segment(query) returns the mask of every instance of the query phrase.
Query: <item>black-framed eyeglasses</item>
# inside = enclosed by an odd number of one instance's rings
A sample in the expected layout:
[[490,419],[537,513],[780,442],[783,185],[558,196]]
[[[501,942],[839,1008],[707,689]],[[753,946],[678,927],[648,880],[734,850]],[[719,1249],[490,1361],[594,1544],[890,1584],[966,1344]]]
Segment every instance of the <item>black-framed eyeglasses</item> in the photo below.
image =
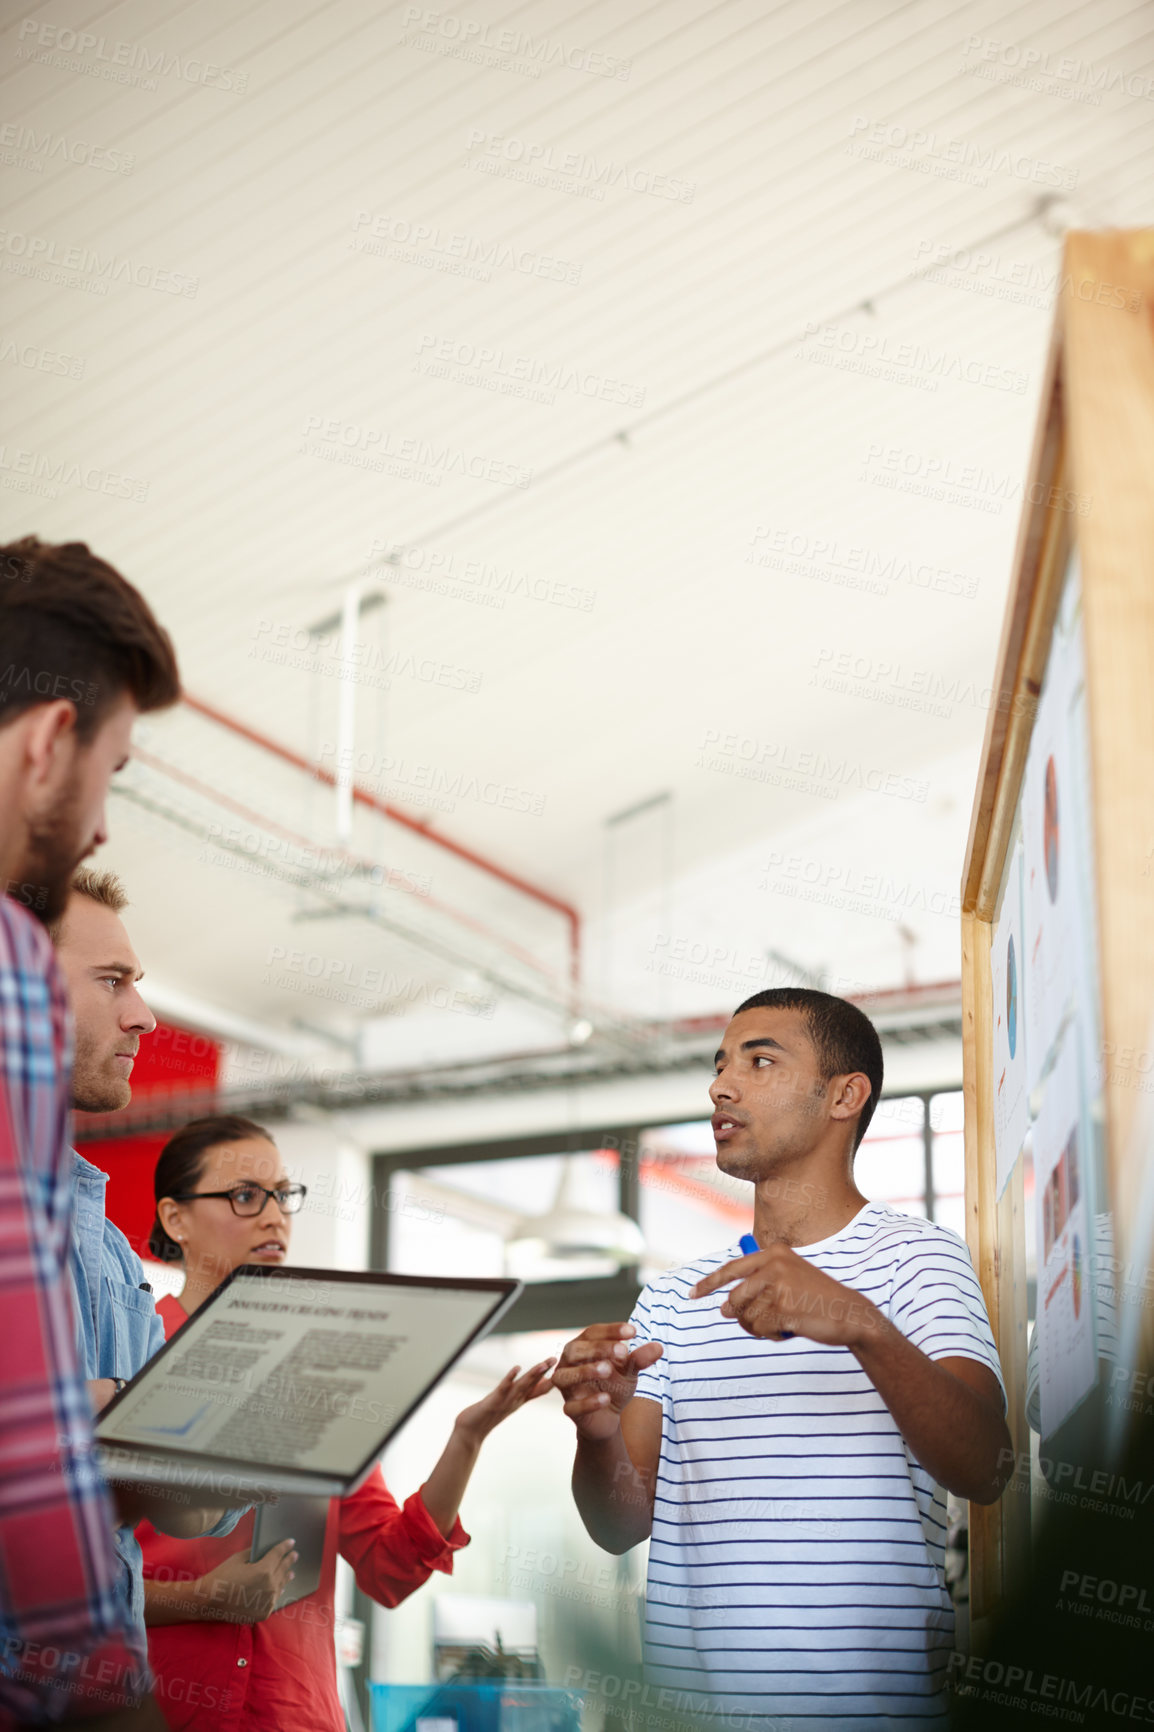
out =
[[282,1213],[291,1214],[299,1211],[307,1194],[307,1186],[297,1183],[271,1189],[252,1183],[236,1185],[230,1189],[207,1193],[185,1193],[172,1197],[174,1201],[197,1200],[203,1198],[225,1198],[229,1201],[234,1214],[241,1217],[254,1217],[262,1213],[268,1199],[275,1200]]

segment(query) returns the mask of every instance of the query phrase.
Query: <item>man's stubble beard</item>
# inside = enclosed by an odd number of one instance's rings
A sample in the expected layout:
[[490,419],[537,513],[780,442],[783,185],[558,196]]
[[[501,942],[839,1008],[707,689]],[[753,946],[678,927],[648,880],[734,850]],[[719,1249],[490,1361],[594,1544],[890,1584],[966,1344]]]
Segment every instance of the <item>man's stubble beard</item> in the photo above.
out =
[[812,1142],[806,1134],[806,1126],[822,1114],[826,1086],[819,1083],[810,1093],[802,1094],[795,1104],[803,1123],[798,1127],[791,1126],[786,1115],[782,1115],[775,1129],[762,1132],[766,1142],[744,1153],[725,1145],[716,1151],[716,1163],[719,1171],[738,1180],[755,1183],[778,1177],[794,1163],[811,1152]]
[[734,1150],[726,1146],[717,1152],[717,1166],[720,1171],[733,1178],[755,1184],[779,1176],[807,1151],[805,1147],[779,1135],[770,1145],[750,1149],[746,1152]]
[[71,1086],[71,1097],[74,1110],[89,1113],[102,1113],[122,1110],[131,1103],[131,1085],[128,1079],[113,1072],[112,1067],[114,1061],[111,1057],[103,1063],[94,1047],[85,1042],[77,1029],[75,1058]]
[[87,853],[78,820],[78,802],[73,789],[67,788],[54,806],[28,824],[27,850],[22,865],[23,883],[37,893],[28,904],[35,915],[46,926],[60,919],[66,910],[73,873]]

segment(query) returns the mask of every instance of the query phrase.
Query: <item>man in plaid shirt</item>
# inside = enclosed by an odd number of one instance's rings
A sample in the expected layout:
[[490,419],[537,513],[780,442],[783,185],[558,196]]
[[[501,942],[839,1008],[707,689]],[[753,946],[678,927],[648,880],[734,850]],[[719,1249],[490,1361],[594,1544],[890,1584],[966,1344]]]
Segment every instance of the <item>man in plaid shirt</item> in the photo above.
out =
[[[180,693],[172,645],[138,592],[80,542],[53,548],[28,538],[0,549],[0,889],[0,1380],[0,1728],[50,1723],[66,1713],[94,1716],[91,1726],[163,1726],[147,1690],[147,1662],[118,1586],[113,1504],[95,1458],[88,1392],[78,1369],[68,1266],[73,1161],[68,1141],[67,1100],[72,1053],[70,1019],[62,976],[43,926],[63,913],[73,868],[106,839],[104,807],[110,775],[127,761],[135,715],[172,704]],[[143,1496],[125,1488],[116,1494],[120,1521],[148,1513]]]

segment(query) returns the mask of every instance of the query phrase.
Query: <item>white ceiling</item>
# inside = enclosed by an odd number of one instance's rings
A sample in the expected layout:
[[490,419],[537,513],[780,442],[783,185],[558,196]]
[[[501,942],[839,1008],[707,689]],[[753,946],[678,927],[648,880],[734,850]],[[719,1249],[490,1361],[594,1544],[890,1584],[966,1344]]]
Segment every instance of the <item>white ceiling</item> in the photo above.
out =
[[[1081,5],[809,0],[461,6],[456,13],[359,0],[92,4],[27,5],[1,32],[6,152],[6,427],[0,494],[6,532],[86,539],[142,587],[175,636],[188,689],[311,757],[333,752],[339,663],[328,647],[314,669],[266,655],[337,610],[345,583],[371,566],[388,574],[388,606],[364,625],[389,690],[358,684],[358,747],[375,760],[378,792],[417,813],[436,782],[431,825],[580,908],[592,991],[643,1014],[726,1008],[768,946],[863,986],[957,974],[955,893],[1064,226],[1140,225],[1154,209],[1154,8],[1113,0]],[[129,880],[137,945],[155,977],[253,1018],[347,1030],[381,1003],[325,1000],[269,967],[277,947],[301,946],[300,895],[233,869],[167,820],[119,798],[107,857]],[[331,796],[185,711],[147,723],[147,749],[325,847],[333,843]],[[358,818],[356,849],[428,881],[429,896],[401,898],[435,936],[463,929],[427,904],[450,903],[559,967],[564,923],[377,819]],[[486,994],[487,938],[437,956],[346,918],[305,930],[311,955],[394,974],[386,1008],[422,1011],[414,981]],[[673,804],[613,828],[605,820],[666,790]],[[494,1040],[494,1024],[455,1017],[455,1041]],[[137,483],[135,500],[99,492],[109,471]],[[117,151],[122,173],[72,159]],[[694,975],[694,946],[708,942],[717,959]]]

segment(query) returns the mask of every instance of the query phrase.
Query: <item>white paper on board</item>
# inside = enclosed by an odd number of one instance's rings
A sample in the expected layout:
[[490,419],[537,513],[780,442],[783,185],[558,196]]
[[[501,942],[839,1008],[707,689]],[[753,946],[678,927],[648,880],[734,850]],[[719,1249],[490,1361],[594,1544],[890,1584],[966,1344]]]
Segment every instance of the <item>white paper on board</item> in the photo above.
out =
[[1023,999],[1021,880],[1023,851],[1019,841],[1010,857],[1001,909],[993,935],[991,954],[994,1105],[997,1196],[1002,1195],[1029,1128],[1029,1104],[1027,1036]]
[[1056,626],[1048,667],[1029,748],[1021,803],[1022,837],[1023,992],[1026,1017],[1027,1090],[1033,1090],[1043,1076],[1064,1021],[1072,1011],[1078,986],[1078,957],[1082,947],[1079,931],[1080,905],[1074,847],[1075,791],[1081,779],[1075,774],[1071,749],[1071,688],[1078,666],[1069,637]]
[[[1071,782],[1070,814],[1078,941],[1074,958],[1075,992],[1082,1037],[1084,1079],[1089,1101],[1096,1101],[1104,1088],[1104,1060],[1102,1048],[1093,837],[1093,807],[1085,681],[1085,650],[1080,598],[1076,589],[1064,596],[1063,615],[1069,609],[1067,664]],[[1071,584],[1076,583],[1077,565],[1073,562]]]

